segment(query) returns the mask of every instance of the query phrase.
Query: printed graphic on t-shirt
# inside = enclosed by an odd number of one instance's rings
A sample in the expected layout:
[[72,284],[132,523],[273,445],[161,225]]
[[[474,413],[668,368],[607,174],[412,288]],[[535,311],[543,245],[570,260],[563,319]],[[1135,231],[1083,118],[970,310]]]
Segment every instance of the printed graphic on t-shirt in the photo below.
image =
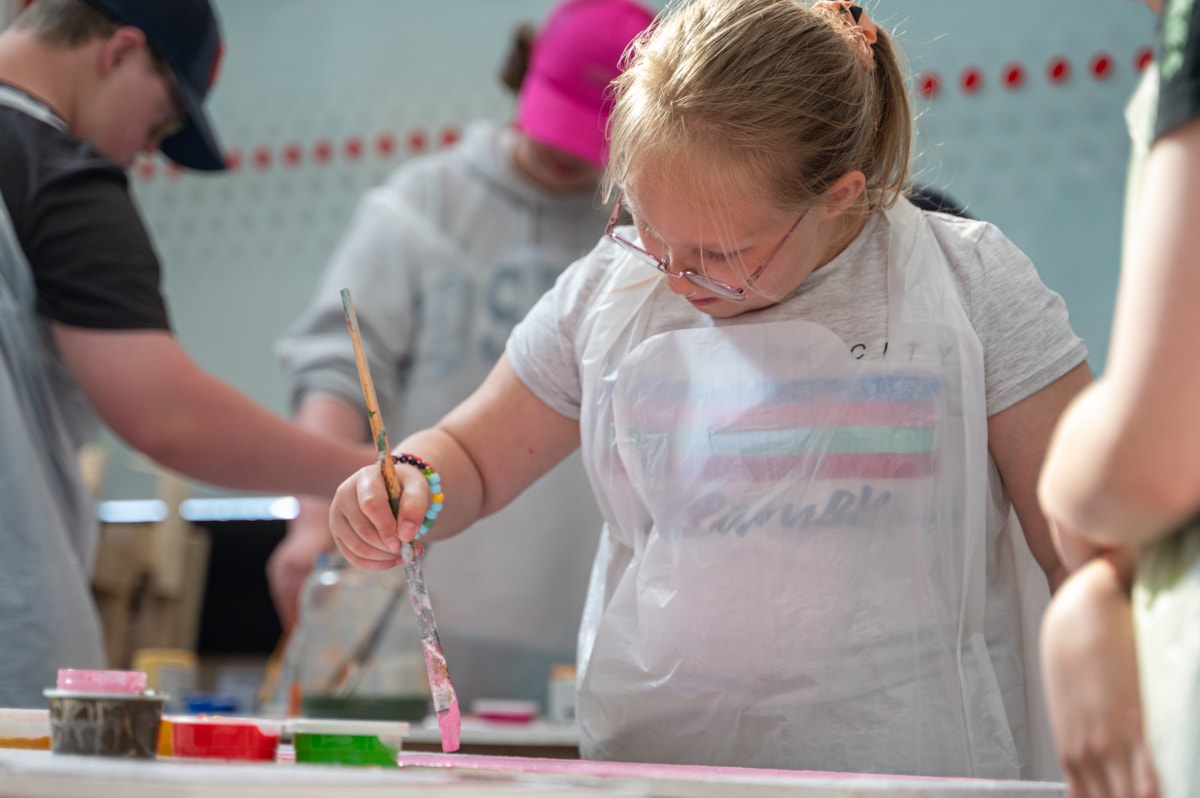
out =
[[[745,384],[726,380],[704,386],[705,421],[701,424],[678,402],[683,385],[659,383],[642,397],[644,403],[626,435],[641,442],[643,454],[653,458],[667,474],[686,474],[701,490],[682,501],[689,507],[690,534],[729,534],[744,536],[763,529],[802,530],[814,527],[871,527],[892,498],[897,482],[926,478],[934,475],[936,434],[941,388],[939,378],[924,376],[869,376],[856,379],[803,379],[780,383]],[[751,396],[758,398],[746,410],[739,407]]]

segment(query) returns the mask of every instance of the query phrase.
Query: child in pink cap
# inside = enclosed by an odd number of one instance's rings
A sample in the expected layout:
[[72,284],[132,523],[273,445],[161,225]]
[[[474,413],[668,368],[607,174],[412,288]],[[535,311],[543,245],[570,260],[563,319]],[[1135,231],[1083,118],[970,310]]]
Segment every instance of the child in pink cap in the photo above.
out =
[[606,152],[605,129],[612,100],[607,93],[609,83],[618,75],[621,59],[630,41],[647,28],[652,16],[646,8],[629,0],[569,0],[555,7],[534,43],[528,71],[520,91],[518,122],[524,132],[539,143],[563,150],[597,167],[604,166]]

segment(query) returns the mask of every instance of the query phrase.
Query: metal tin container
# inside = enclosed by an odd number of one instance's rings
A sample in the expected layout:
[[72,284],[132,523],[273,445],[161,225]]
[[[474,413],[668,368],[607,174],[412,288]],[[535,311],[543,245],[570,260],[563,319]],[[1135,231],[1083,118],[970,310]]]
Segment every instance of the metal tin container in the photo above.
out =
[[94,693],[48,689],[44,691],[49,703],[50,727],[50,748],[55,753],[115,757],[152,758],[156,757],[159,729],[166,696],[149,692],[125,694],[119,693]]

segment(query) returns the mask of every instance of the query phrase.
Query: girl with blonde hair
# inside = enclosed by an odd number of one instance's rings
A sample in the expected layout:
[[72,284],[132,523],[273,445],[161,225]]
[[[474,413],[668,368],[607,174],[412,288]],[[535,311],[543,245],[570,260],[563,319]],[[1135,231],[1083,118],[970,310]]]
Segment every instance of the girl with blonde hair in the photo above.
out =
[[[430,532],[436,540],[499,508],[578,446],[605,519],[579,641],[578,711],[582,753],[594,759],[999,778],[1049,778],[1056,774],[1034,673],[1036,618],[1063,573],[1034,494],[1047,437],[1062,407],[1090,380],[1084,345],[1072,332],[1062,300],[1043,285],[1029,260],[991,224],[918,210],[901,195],[909,173],[912,122],[900,54],[889,34],[852,3],[781,0],[696,0],[670,8],[635,45],[614,90],[607,186],[621,197],[633,225],[620,227],[615,211],[603,241],[565,273],[512,334],[504,357],[477,392],[435,426],[399,444],[440,471],[446,506]],[[366,568],[392,568],[400,540],[414,539],[429,504],[429,486],[419,470],[404,467],[399,522],[391,517],[379,468],[366,468],[344,482],[330,512],[334,535],[347,558]]]

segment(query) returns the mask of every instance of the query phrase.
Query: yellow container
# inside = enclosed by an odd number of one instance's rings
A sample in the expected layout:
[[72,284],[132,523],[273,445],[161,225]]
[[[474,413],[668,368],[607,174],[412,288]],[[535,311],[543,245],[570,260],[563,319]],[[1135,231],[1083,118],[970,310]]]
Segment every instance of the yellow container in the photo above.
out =
[[49,711],[45,709],[7,709],[0,709],[0,748],[9,748],[43,750],[50,750],[50,724]]

